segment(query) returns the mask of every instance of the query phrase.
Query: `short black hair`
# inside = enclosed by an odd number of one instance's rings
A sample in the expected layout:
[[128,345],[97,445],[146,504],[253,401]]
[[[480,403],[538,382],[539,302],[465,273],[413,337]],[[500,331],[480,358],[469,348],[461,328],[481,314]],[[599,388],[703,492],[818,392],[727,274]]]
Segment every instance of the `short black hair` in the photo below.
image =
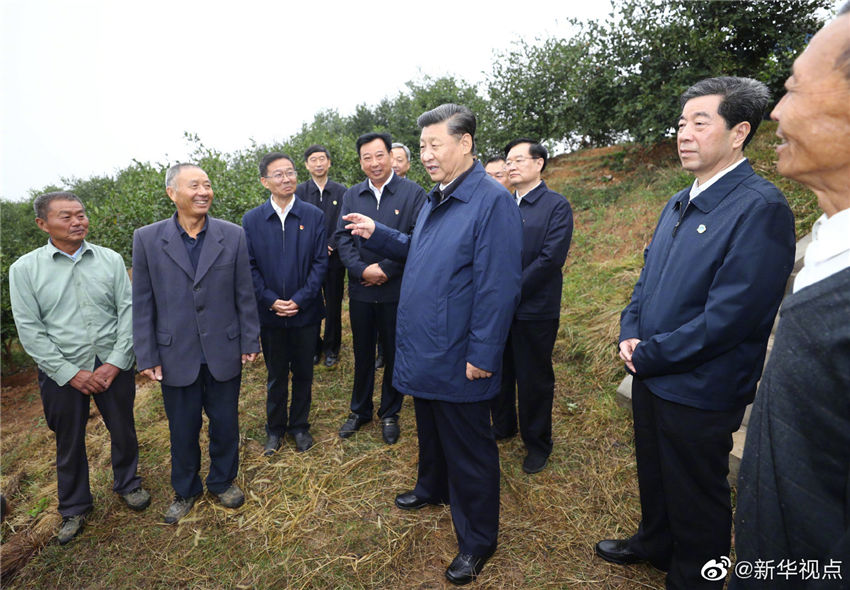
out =
[[74,193],[67,191],[57,191],[42,194],[36,197],[33,202],[33,208],[37,218],[41,219],[46,221],[51,203],[56,200],[77,201],[85,211],[85,207],[79,197]]
[[263,156],[259,164],[259,171],[262,178],[266,177],[269,165],[275,161],[281,159],[287,159],[295,168],[295,164],[292,158],[287,154],[280,152],[271,152]]
[[529,154],[534,158],[539,158],[543,160],[543,166],[540,171],[544,171],[548,161],[548,150],[540,143],[532,139],[523,137],[515,139],[510,142],[505,146],[504,151],[505,159],[513,147],[522,144],[529,144]]
[[304,161],[306,162],[311,154],[320,152],[324,153],[329,160],[331,160],[330,154],[328,150],[325,146],[318,144],[313,144],[306,149],[304,153]]
[[476,118],[474,114],[468,107],[452,103],[445,103],[420,115],[417,120],[417,125],[422,129],[427,126],[441,123],[446,121],[449,134],[459,138],[468,132],[472,139],[472,152],[475,153],[475,133],[477,126]]
[[770,92],[766,85],[752,78],[738,77],[717,77],[701,80],[686,90],[680,97],[680,105],[682,109],[689,100],[703,96],[720,95],[722,99],[718,107],[718,113],[726,122],[727,130],[744,121],[750,123],[750,131],[741,148],[744,149],[754,136],[764,116],[765,111],[770,101]]
[[499,161],[503,162],[505,161],[505,157],[501,155],[496,155],[489,157],[485,162],[485,166],[495,162],[499,162]]
[[356,141],[356,147],[359,158],[360,152],[362,146],[377,139],[381,139],[385,145],[388,154],[391,154],[392,144],[392,139],[390,133],[383,133],[371,132],[359,136]]

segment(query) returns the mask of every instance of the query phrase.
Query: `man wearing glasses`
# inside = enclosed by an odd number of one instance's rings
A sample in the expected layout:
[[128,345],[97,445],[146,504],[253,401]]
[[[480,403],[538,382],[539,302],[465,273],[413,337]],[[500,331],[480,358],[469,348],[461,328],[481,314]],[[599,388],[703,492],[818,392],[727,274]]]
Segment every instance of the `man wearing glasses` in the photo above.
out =
[[[271,455],[279,449],[284,435],[288,432],[292,435],[298,452],[304,452],[313,445],[308,419],[311,402],[313,371],[313,355],[324,310],[321,290],[328,266],[328,249],[322,210],[295,197],[297,175],[293,161],[287,154],[272,152],[263,157],[259,165],[261,183],[270,193],[270,199],[245,214],[242,221],[246,236],[252,276],[260,321],[260,335],[267,372],[267,437],[263,454]],[[288,409],[288,384],[290,371],[292,375],[292,400]]]
[[552,365],[552,354],[559,324],[563,278],[562,271],[570,245],[573,227],[573,218],[570,204],[563,196],[549,189],[541,177],[549,157],[545,147],[531,139],[521,138],[509,143],[504,150],[507,176],[515,191],[514,195],[523,221],[522,278],[520,303],[515,313],[505,349],[501,390],[493,405],[493,428],[496,439],[510,438],[517,433],[517,405],[519,417],[519,428],[527,453],[521,468],[528,474],[538,473],[545,467],[553,447],[551,421],[555,381]]

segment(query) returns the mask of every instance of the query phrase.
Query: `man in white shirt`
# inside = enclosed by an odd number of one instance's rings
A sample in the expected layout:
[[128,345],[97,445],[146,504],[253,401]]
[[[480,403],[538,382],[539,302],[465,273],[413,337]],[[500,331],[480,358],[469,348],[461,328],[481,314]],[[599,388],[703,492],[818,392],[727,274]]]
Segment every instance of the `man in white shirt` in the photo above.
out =
[[850,486],[850,244],[850,32],[850,3],[845,4],[836,18],[814,36],[806,50],[795,61],[785,94],[770,116],[779,122],[777,134],[783,141],[777,148],[778,172],[809,187],[816,195],[823,214],[813,227],[813,240],[805,255],[805,265],[796,278],[792,293],[783,302],[774,345],[757,393],[749,424],[745,450],[739,474],[736,519],[736,552],[739,563],[758,560],[799,564],[801,560],[818,564],[818,577],[732,578],[729,588],[742,589],[845,587],[850,573]]

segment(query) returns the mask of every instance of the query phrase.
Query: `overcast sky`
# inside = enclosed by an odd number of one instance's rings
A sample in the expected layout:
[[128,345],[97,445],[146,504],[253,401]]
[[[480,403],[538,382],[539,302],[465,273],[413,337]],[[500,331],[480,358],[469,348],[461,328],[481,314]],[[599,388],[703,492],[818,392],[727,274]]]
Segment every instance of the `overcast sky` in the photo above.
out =
[[395,96],[408,80],[452,74],[470,82],[481,81],[490,70],[495,50],[509,49],[514,40],[568,35],[567,17],[604,18],[611,9],[607,0],[523,2],[519,0],[482,2],[436,1],[425,2],[289,1],[232,0],[227,2],[87,0],[0,0],[0,197],[17,200],[50,183],[61,184],[61,178],[112,174],[136,160],[158,162],[186,159],[188,148],[183,132],[197,133],[204,145],[228,152],[247,147],[251,139],[264,143],[287,138],[322,109],[335,108],[346,116],[360,103],[374,105],[387,96]]

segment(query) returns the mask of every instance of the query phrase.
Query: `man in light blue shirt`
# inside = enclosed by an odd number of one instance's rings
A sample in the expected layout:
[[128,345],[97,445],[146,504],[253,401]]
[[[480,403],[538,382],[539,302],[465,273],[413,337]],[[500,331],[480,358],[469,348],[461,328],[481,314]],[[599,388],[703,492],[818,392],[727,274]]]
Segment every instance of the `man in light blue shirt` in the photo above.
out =
[[9,269],[11,304],[20,343],[38,365],[38,378],[47,425],[56,434],[59,511],[64,520],[57,537],[60,544],[66,544],[81,531],[93,504],[89,484],[85,437],[91,397],[93,397],[111,437],[114,489],[133,510],[144,510],[150,503],[150,494],[141,487],[141,480],[137,473],[138,449],[133,413],[135,389],[133,371],[131,295],[129,278],[121,256],[112,250],[85,242],[89,224],[84,207],[77,196],[69,192],[55,192],[38,196],[34,202],[37,226],[50,235],[47,245],[23,255]]

